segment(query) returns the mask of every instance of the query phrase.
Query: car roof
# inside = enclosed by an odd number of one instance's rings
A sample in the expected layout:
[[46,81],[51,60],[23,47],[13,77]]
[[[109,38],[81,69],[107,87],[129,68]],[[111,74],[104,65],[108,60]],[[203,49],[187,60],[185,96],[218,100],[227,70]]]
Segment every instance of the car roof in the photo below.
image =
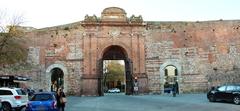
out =
[[57,94],[54,92],[36,92],[38,93],[34,93],[37,94]]
[[240,84],[223,84],[225,85],[221,85],[224,86],[240,86]]
[[0,89],[5,90],[12,90],[19,89],[23,89],[21,88],[9,87],[0,87]]

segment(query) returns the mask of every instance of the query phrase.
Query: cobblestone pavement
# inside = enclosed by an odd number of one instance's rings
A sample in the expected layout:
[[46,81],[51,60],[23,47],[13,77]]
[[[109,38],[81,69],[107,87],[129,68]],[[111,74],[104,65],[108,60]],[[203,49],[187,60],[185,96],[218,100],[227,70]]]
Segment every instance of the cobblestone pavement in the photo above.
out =
[[177,97],[173,97],[170,95],[151,95],[131,96],[127,96],[123,94],[108,94],[102,97],[76,97],[72,96],[68,97],[68,102],[66,106],[66,111],[240,111],[240,105],[235,105],[231,103],[227,103],[219,102],[212,103],[208,102],[207,97],[206,99],[206,94],[185,94],[177,95]]

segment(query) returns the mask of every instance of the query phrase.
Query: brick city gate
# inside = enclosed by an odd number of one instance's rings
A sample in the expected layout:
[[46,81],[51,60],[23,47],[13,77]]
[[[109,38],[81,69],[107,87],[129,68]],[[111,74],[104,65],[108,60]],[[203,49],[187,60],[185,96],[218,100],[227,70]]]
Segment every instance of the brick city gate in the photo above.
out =
[[138,85],[139,89],[139,93],[147,92],[147,77],[145,73],[145,61],[144,38],[144,34],[145,26],[142,21],[141,17],[133,17],[130,21],[127,19],[125,11],[122,9],[114,7],[110,8],[106,8],[102,13],[101,19],[99,19],[95,16],[86,16],[84,22],[83,20],[83,25],[85,29],[84,38],[83,37],[84,45],[83,49],[84,55],[84,67],[82,79],[83,80],[82,95],[99,95],[99,96],[103,95],[102,80],[102,72],[103,60],[124,60],[126,65],[125,64],[126,76],[126,94],[129,95],[133,93],[132,78],[137,76],[139,84]]

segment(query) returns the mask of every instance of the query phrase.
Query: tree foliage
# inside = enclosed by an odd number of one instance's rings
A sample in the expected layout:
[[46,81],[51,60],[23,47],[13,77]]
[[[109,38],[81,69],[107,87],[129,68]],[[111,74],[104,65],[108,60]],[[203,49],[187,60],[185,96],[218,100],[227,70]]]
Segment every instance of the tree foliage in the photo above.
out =
[[124,73],[125,68],[124,65],[120,64],[119,61],[112,61],[107,65],[107,70],[109,71],[105,74],[106,78],[106,82],[111,81],[124,81],[124,79],[125,75],[124,77],[125,71]]
[[[22,23],[22,17],[18,16],[14,16],[13,18],[6,20],[4,19],[3,14],[1,15],[0,16],[0,67],[2,67],[6,65],[12,65],[10,64],[20,63],[25,61],[27,57],[27,48],[24,47],[25,41],[24,43],[23,35],[24,33],[20,30],[18,30],[19,25]],[[4,22],[6,21],[11,21],[8,23]],[[1,14],[1,11],[0,13]]]

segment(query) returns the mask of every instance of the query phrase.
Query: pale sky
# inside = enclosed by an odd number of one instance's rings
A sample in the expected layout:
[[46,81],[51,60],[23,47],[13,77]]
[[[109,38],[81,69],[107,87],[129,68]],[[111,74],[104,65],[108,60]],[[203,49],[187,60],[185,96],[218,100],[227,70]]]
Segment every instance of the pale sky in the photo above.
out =
[[101,13],[104,8],[113,6],[123,8],[127,12],[127,16],[130,17],[132,14],[137,15],[142,15],[144,21],[196,21],[217,20],[221,19],[225,20],[240,19],[240,0],[1,0],[0,5],[0,10],[8,13],[7,15],[22,15],[24,18],[24,26],[31,26],[37,28],[41,28],[54,26],[59,25],[66,24],[83,20],[86,14],[91,15],[96,14],[99,18],[101,15]]

